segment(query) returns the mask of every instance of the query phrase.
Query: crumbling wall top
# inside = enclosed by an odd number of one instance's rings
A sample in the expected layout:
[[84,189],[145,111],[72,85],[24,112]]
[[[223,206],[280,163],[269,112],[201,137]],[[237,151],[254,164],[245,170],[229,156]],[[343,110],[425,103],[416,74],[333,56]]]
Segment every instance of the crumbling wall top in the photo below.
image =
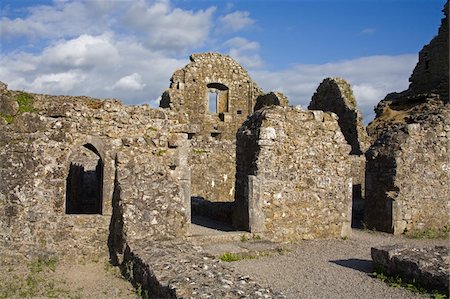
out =
[[322,82],[313,96],[308,109],[315,110],[320,110],[333,112],[337,114],[339,118],[339,123],[341,130],[347,141],[352,147],[352,154],[360,154],[366,151],[369,146],[368,136],[362,123],[362,116],[357,107],[357,104],[350,85],[344,79],[338,78],[325,78]]

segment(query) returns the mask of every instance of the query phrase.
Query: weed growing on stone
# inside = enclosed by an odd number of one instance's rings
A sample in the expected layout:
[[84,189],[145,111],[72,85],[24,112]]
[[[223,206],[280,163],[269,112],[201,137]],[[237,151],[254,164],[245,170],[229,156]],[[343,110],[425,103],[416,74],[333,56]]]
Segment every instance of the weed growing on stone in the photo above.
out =
[[262,239],[260,235],[256,234],[252,236],[253,240],[261,240]]
[[241,235],[240,241],[243,242],[247,242],[248,240],[248,239],[245,235]]
[[11,124],[13,122],[14,118],[14,116],[1,113],[0,112],[0,117],[1,117],[9,124]]
[[167,150],[163,149],[159,150],[158,150],[156,154],[158,156],[162,156],[166,154]]
[[203,149],[193,149],[193,152],[196,154],[204,154],[209,152]]
[[[372,272],[370,276],[378,279],[387,284],[391,287],[402,287],[412,292],[422,294],[427,293],[427,290],[419,284],[414,281],[410,282],[405,280],[398,276],[391,276],[386,274],[378,268],[376,271]],[[433,290],[430,294],[432,298],[437,299],[448,299],[448,295],[435,290]]]

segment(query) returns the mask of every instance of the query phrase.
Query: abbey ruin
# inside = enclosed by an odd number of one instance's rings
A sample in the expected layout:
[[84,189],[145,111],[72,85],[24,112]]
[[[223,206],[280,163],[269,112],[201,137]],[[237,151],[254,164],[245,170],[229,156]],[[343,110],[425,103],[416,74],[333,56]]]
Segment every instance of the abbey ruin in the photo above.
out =
[[[327,77],[319,86],[307,110],[289,105],[286,96],[277,92],[264,93],[241,66],[230,57],[215,53],[193,54],[190,63],[173,74],[169,89],[163,93],[160,108],[122,105],[118,100],[99,100],[87,97],[53,96],[9,90],[3,82],[0,87],[0,246],[3,253],[31,257],[42,253],[76,255],[108,250],[117,264],[132,259],[144,285],[163,283],[153,276],[150,251],[158,255],[158,244],[175,239],[180,249],[186,247],[191,235],[191,223],[197,216],[223,221],[236,230],[260,234],[271,241],[298,241],[304,239],[346,236],[363,221],[370,228],[395,234],[432,228],[440,229],[449,223],[450,140],[448,3],[439,33],[419,54],[419,61],[411,77],[409,90],[388,95],[376,106],[376,118],[365,128],[350,86],[344,79]],[[162,295],[178,296],[190,288],[181,282],[172,289],[160,289]]]

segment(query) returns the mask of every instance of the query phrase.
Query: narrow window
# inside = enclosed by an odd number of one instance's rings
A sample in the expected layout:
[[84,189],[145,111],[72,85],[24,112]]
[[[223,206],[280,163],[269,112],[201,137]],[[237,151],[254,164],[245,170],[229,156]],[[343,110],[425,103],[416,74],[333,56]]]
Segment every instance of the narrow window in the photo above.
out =
[[217,101],[218,93],[216,92],[212,92],[210,91],[208,95],[208,111],[211,113],[217,113]]

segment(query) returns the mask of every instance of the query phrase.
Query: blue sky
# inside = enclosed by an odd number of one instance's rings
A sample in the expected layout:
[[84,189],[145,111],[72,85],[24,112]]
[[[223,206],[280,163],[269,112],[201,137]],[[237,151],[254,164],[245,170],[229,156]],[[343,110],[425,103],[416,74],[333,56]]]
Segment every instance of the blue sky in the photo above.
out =
[[373,118],[373,106],[388,93],[407,89],[409,77],[417,60],[417,52],[436,35],[442,18],[443,0],[297,0],[283,1],[259,0],[230,1],[144,0],[101,0],[75,1],[57,0],[51,1],[1,0],[0,81],[6,82],[10,88],[52,94],[85,95],[104,98],[117,98],[128,104],[148,103],[156,107],[159,96],[168,87],[171,74],[187,63],[190,53],[215,51],[230,55],[243,65],[264,91],[278,90],[288,95],[291,104],[307,106],[314,91],[324,78],[338,76],[347,80],[352,86],[366,123]]

